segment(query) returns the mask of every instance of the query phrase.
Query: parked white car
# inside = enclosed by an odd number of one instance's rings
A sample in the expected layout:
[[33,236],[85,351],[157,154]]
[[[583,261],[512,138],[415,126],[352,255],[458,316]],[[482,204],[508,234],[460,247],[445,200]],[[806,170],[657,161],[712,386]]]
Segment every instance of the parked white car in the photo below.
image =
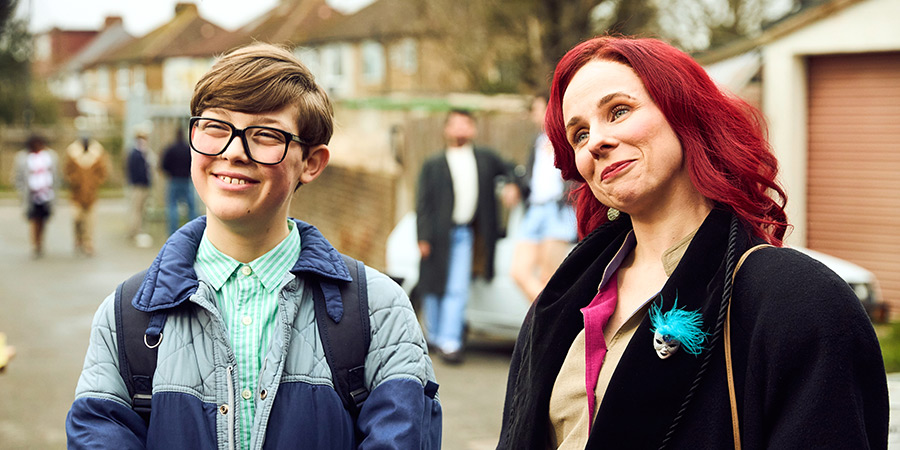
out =
[[[515,243],[516,229],[523,213],[521,207],[516,207],[510,212],[506,238],[498,239],[495,257],[495,276],[490,283],[481,278],[473,279],[466,315],[468,332],[504,340],[515,340],[530,304],[509,274]],[[386,247],[386,272],[403,287],[414,303],[418,304],[415,288],[418,281],[419,257],[417,238],[416,215],[412,212],[405,215],[389,235]],[[848,261],[802,247],[792,247],[820,261],[839,275],[849,284],[860,300],[872,320],[878,322],[887,320],[887,308],[882,299],[880,289],[873,273]]]

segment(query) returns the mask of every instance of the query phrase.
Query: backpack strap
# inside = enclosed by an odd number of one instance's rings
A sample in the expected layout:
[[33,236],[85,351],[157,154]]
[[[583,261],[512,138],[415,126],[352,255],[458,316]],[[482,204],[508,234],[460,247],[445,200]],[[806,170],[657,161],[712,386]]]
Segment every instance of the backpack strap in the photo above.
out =
[[149,425],[152,391],[152,380],[156,367],[158,346],[162,339],[162,330],[166,317],[166,313],[150,313],[138,310],[133,305],[132,301],[139,289],[146,274],[146,269],[132,276],[117,287],[114,301],[120,374],[125,384],[132,401],[132,407]]
[[368,306],[368,294],[364,263],[342,254],[350,272],[352,281],[339,286],[343,307],[343,313],[340,322],[334,322],[327,313],[324,295],[320,284],[313,289],[316,321],[326,358],[332,373],[332,378],[335,388],[345,407],[355,420],[369,394],[364,375],[365,360],[371,340]]

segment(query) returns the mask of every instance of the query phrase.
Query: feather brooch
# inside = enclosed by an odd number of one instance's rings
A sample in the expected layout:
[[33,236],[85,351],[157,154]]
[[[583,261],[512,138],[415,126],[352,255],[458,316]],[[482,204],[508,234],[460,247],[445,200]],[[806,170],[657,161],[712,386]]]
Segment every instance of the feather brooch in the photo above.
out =
[[662,313],[659,304],[652,305],[650,309],[651,330],[654,334],[653,345],[660,359],[666,359],[683,347],[686,352],[697,356],[703,349],[703,345],[708,334],[701,330],[702,316],[698,311],[687,311],[677,307],[677,298],[671,310]]

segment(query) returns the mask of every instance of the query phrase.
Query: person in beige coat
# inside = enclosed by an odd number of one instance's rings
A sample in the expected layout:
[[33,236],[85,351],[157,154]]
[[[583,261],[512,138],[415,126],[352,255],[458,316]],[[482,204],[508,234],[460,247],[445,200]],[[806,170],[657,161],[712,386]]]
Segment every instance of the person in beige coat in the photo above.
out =
[[74,212],[75,251],[91,257],[94,253],[93,238],[93,208],[96,201],[99,187],[106,179],[108,174],[108,156],[102,145],[98,141],[85,137],[77,140],[68,146],[65,157],[64,176],[70,188]]

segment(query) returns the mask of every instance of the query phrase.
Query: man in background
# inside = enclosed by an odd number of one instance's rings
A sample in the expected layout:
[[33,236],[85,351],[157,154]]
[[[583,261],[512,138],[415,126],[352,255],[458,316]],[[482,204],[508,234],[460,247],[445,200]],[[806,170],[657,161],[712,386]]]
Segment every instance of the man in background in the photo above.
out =
[[[477,132],[473,114],[466,110],[452,110],[445,121],[444,134],[446,145],[444,151],[424,162],[419,179],[417,203],[417,232],[421,257],[418,288],[422,294],[428,343],[444,361],[452,364],[462,362],[463,332],[470,282],[473,275],[481,275],[489,280],[493,277],[495,244],[500,234],[495,187],[497,177],[511,176],[514,166],[501,158],[493,150],[472,145]],[[514,203],[518,197],[518,188],[511,184],[504,186],[504,203]]]
[[161,168],[164,173],[169,177],[167,191],[167,217],[169,234],[174,233],[181,225],[179,205],[184,204],[187,209],[187,217],[184,223],[196,217],[194,190],[190,175],[191,165],[190,147],[185,139],[183,128],[177,127],[175,135],[175,140],[163,153]]
[[93,230],[93,209],[100,185],[106,180],[108,173],[108,156],[102,145],[97,141],[85,135],[68,145],[65,156],[64,177],[69,185],[73,207],[75,246],[76,253],[90,256],[94,255]]
[[152,181],[151,174],[151,166],[152,153],[148,145],[146,131],[138,131],[135,136],[135,143],[128,155],[126,169],[127,182],[129,187],[130,206],[129,210],[130,216],[129,237],[140,247],[149,247],[152,243],[151,236],[144,231],[144,219],[146,203],[148,198]]

